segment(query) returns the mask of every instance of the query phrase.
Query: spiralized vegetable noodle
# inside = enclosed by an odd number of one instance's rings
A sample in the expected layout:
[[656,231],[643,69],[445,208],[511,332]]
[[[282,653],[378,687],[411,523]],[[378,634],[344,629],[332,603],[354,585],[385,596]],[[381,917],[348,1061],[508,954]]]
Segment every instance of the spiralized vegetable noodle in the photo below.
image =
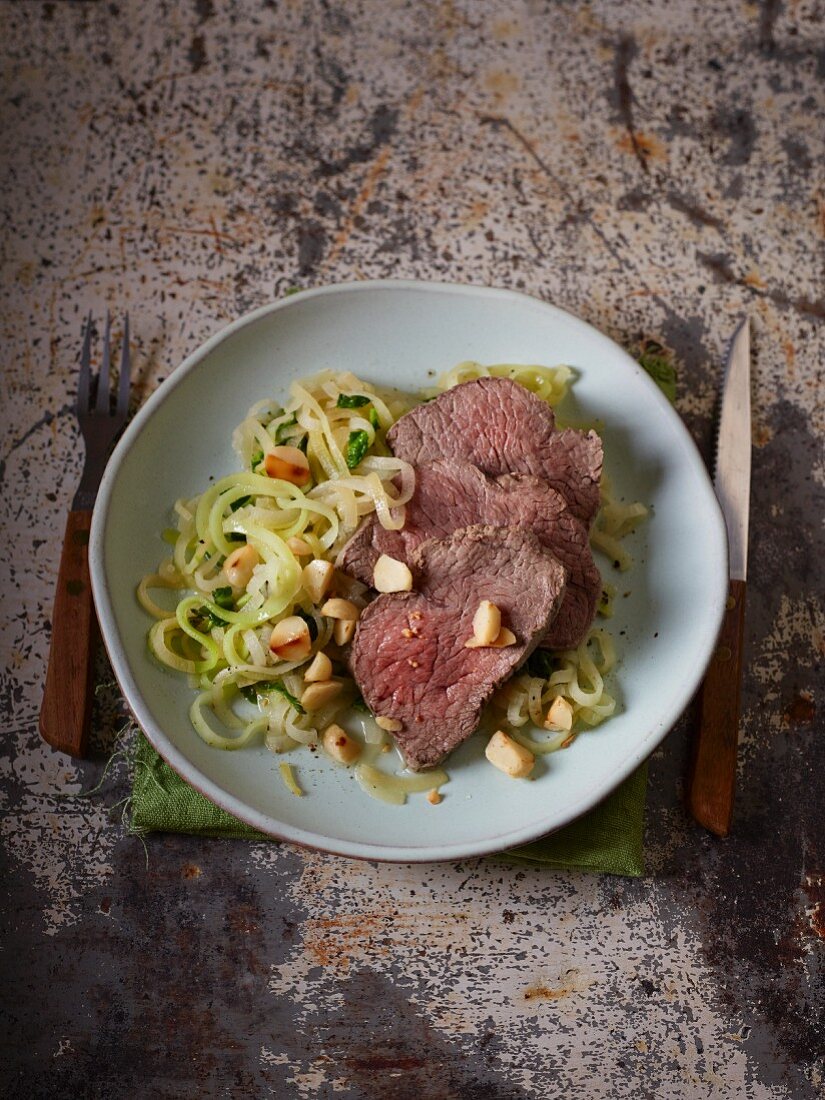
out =
[[[362,750],[355,774],[362,789],[372,796],[397,805],[409,794],[438,787],[449,780],[445,771],[397,775],[379,767],[391,745],[370,714],[351,710],[359,702],[354,682],[338,668],[336,693],[311,710],[301,704],[306,668],[319,652],[337,656],[334,622],[314,599],[303,568],[312,560],[331,562],[368,514],[388,529],[401,530],[416,481],[412,466],[391,454],[385,442],[386,430],[418,400],[365,382],[352,374],[326,371],[292,384],[284,407],[269,398],[256,403],[232,436],[241,469],[214,482],[197,497],[174,502],[176,527],[163,532],[172,554],[138,584],[137,599],[154,622],[148,633],[149,650],[163,665],[188,676],[196,693],[189,712],[194,731],[210,746],[234,752],[262,739],[273,753],[318,746],[324,729],[345,715],[360,723]],[[546,753],[569,745],[581,729],[596,726],[616,711],[616,701],[604,684],[617,660],[609,634],[596,628],[577,650],[535,657],[495,694],[491,710],[531,752]],[[574,377],[571,368],[464,362],[439,377],[427,397],[475,377],[510,377],[555,407],[563,398]],[[641,504],[614,501],[606,477],[602,486],[602,506],[593,527],[592,543],[623,570],[632,562],[620,540],[648,513]],[[277,624],[297,616],[305,622],[309,650],[292,660],[277,656],[270,644]],[[309,470],[305,485],[267,475],[268,459],[284,447],[300,451]],[[559,696],[567,701],[573,714],[573,730],[542,733],[549,707]],[[337,574],[336,593],[363,609],[367,592],[358,582]],[[230,584],[227,560],[242,547],[251,564],[241,583]],[[297,796],[304,793],[290,765],[280,766],[284,785]],[[613,590],[606,584],[599,610],[606,618],[612,614]]]

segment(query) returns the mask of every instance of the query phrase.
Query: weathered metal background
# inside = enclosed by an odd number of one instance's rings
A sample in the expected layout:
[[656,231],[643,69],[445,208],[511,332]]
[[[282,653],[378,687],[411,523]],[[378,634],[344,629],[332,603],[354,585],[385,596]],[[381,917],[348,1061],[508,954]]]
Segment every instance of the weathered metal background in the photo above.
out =
[[[3,924],[3,1094],[14,1097],[526,1097],[815,1097],[824,1094],[825,778],[822,711],[823,321],[825,35],[821,2],[656,1],[615,4],[274,0],[267,2],[2,3],[3,422],[2,746]],[[265,844],[150,837],[145,851],[104,808],[126,796],[126,771],[116,769],[98,799],[65,800],[59,794],[94,784],[119,721],[115,700],[103,692],[97,759],[79,766],[41,746],[36,729],[60,536],[81,463],[72,415],[81,316],[90,308],[131,310],[141,398],[222,323],[294,287],[368,276],[439,277],[517,287],[572,309],[632,350],[643,337],[662,340],[680,364],[679,410],[707,456],[720,358],[737,316],[747,308],[755,324],[754,521],[740,784],[734,836],[715,842],[687,822],[681,804],[687,720],[652,759],[647,837],[649,875],[641,881],[513,868],[493,860],[438,867],[371,866]]]

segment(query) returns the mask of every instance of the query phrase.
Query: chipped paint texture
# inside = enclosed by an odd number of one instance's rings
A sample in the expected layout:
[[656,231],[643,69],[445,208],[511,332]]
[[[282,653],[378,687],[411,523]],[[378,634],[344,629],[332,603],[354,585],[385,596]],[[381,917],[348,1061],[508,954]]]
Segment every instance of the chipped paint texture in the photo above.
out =
[[[0,800],[5,869],[3,1095],[63,1097],[149,1096],[530,1097],[821,1097],[825,926],[822,549],[825,178],[822,8],[813,2],[494,3],[483,0],[231,2],[4,3],[2,45],[3,372],[0,383],[3,556]],[[516,868],[492,860],[429,868],[362,865],[274,845],[153,836],[144,850],[105,809],[127,794],[126,768],[114,767],[96,800],[58,797],[96,784],[123,714],[110,689],[97,699],[95,758],[78,765],[41,747],[36,728],[63,520],[81,469],[81,448],[71,415],[81,318],[88,309],[131,311],[139,401],[218,326],[296,286],[376,276],[442,278],[517,287],[575,311],[631,350],[651,338],[672,349],[680,369],[678,407],[706,458],[723,347],[743,309],[754,317],[753,519],[741,762],[734,836],[720,844],[690,825],[680,805],[690,713],[652,759],[647,830],[648,876],[640,881]]]

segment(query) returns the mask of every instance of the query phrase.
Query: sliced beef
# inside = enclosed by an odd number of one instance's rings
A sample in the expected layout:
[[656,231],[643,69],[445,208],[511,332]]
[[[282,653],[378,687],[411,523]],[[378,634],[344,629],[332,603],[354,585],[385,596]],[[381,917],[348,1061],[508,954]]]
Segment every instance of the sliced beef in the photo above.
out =
[[493,479],[470,463],[455,458],[417,467],[415,494],[407,505],[405,525],[401,531],[386,531],[374,515],[369,517],[344,548],[338,560],[339,568],[371,587],[375,562],[382,553],[408,563],[414,550],[428,538],[442,538],[461,527],[477,524],[521,527],[533,531],[539,540],[568,570],[567,590],[559,611],[541,645],[553,649],[573,648],[582,641],[593,620],[603,582],[590,551],[587,528],[570,511],[564,498],[542,479],[526,475],[506,475]]
[[[433,766],[476,730],[483,705],[494,691],[532,652],[556,614],[565,590],[565,568],[527,531],[516,528],[473,526],[454,531],[448,538],[425,541],[410,556],[416,582],[416,591],[381,595],[362,612],[350,657],[353,674],[368,706],[376,715],[400,720],[402,728],[393,734],[408,766],[416,770]],[[464,648],[473,633],[472,621],[479,602],[485,598],[501,608],[503,623],[516,635],[517,643],[505,648]]]
[[444,457],[468,460],[492,477],[511,472],[539,476],[564,496],[573,514],[589,526],[599,508],[599,487],[603,456],[601,440],[595,432],[556,431],[553,411],[548,405],[518,383],[504,378],[482,378],[454,386],[432,401],[416,407],[399,419],[388,432],[387,440],[395,454],[417,467]]

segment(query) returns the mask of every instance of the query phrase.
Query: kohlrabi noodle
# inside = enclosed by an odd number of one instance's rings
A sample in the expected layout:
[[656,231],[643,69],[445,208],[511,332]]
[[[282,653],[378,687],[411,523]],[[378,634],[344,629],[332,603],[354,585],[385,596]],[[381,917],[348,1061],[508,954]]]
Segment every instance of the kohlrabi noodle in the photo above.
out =
[[[318,585],[333,578],[332,562],[366,516],[373,513],[384,528],[400,530],[416,483],[413,467],[392,455],[385,443],[386,430],[417,401],[362,381],[352,374],[326,371],[292,384],[285,406],[269,398],[257,402],[232,437],[241,468],[208,486],[199,496],[174,503],[175,526],[162,533],[172,552],[137,588],[138,602],[155,621],[147,634],[150,652],[168,668],[188,676],[194,693],[189,715],[195,732],[211,747],[234,751],[262,741],[275,754],[316,751],[319,745],[346,766],[345,750],[328,742],[327,734],[345,720],[357,781],[366,794],[392,804],[402,804],[410,793],[435,790],[449,779],[443,770],[414,775],[400,768],[389,737],[366,710],[345,665],[338,660],[355,624],[321,611],[325,604]],[[513,737],[538,754],[567,746],[581,729],[597,725],[614,712],[616,703],[604,684],[616,660],[613,645],[606,631],[596,628],[577,650],[535,656],[493,697],[493,713],[511,727]],[[442,376],[423,398],[473,378],[492,376],[513,378],[553,406],[563,398],[574,374],[569,368],[464,362]],[[612,499],[605,478],[600,511],[593,526],[592,543],[623,570],[631,560],[619,541],[647,512],[641,504],[622,505]],[[352,579],[334,573],[334,599],[359,611],[367,604],[367,589]],[[572,730],[544,731],[546,713],[558,697],[564,699],[573,714]],[[279,767],[284,784],[295,796],[308,793],[289,763]],[[290,623],[301,630],[302,643],[273,645]],[[611,616],[613,590],[606,584],[599,612]]]

